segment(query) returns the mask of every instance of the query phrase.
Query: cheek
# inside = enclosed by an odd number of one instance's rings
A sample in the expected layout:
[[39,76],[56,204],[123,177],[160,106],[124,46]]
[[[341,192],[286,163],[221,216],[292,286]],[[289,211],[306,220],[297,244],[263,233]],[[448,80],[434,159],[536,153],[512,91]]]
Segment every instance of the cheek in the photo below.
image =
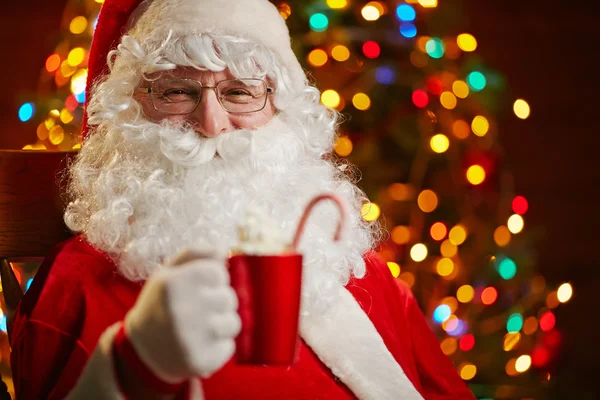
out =
[[268,102],[265,108],[259,112],[244,115],[234,116],[232,114],[232,123],[235,128],[240,129],[252,129],[259,128],[263,126],[269,122],[273,117],[277,111],[272,102]]

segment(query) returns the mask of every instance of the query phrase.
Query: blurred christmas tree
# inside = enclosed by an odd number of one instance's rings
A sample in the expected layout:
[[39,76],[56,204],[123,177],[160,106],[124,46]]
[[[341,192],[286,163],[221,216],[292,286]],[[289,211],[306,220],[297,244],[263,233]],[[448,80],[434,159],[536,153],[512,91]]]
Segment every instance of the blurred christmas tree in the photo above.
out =
[[[453,361],[478,398],[540,398],[551,377],[552,367],[560,353],[561,334],[555,327],[554,309],[573,295],[568,282],[553,290],[546,284],[544,278],[536,273],[532,238],[523,228],[528,202],[513,191],[513,180],[500,140],[502,130],[497,118],[510,107],[516,116],[525,120],[529,114],[529,105],[523,99],[508,99],[503,76],[488,68],[476,54],[477,40],[464,31],[464,20],[456,1],[418,0],[396,1],[319,0],[311,1],[274,1],[290,27],[294,49],[322,92],[322,102],[345,115],[335,147],[337,155],[358,166],[362,173],[361,185],[373,202],[364,205],[364,219],[380,219],[389,234],[379,249],[394,276],[410,285],[439,338],[442,349]],[[19,115],[38,135],[26,149],[78,149],[86,73],[87,53],[101,0],[70,0],[64,12],[61,40],[53,54],[49,55],[39,81],[39,98],[22,106]]]

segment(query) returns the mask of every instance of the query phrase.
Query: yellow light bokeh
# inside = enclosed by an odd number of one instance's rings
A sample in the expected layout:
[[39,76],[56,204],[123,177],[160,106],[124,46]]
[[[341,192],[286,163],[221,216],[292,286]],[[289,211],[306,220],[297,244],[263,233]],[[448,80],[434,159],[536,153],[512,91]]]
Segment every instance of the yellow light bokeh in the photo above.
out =
[[328,56],[326,52],[324,50],[320,49],[313,49],[308,55],[308,62],[312,65],[316,67],[320,67],[326,64],[328,60]]
[[509,230],[506,226],[502,225],[495,229],[495,230],[493,235],[494,241],[499,247],[504,247],[508,245],[510,243],[511,239],[511,234]]
[[329,7],[333,9],[342,9],[346,8],[348,4],[347,0],[327,0],[326,2]]
[[455,108],[457,104],[457,98],[452,92],[446,91],[440,95],[440,102],[443,107],[450,110]]
[[557,291],[557,295],[558,299],[561,303],[565,303],[571,299],[573,292],[572,286],[568,283],[562,283],[564,284],[560,285]]
[[286,20],[288,19],[291,14],[291,8],[289,4],[284,2],[278,4],[278,10],[280,15]]
[[524,226],[524,221],[521,215],[517,214],[512,214],[514,215],[510,216],[507,222],[507,226],[509,230],[512,234],[517,234],[521,232],[523,230]]
[[467,381],[473,379],[477,373],[477,369],[475,365],[470,363],[463,363],[459,368],[459,373],[462,379]]
[[359,110],[364,111],[369,109],[371,105],[371,101],[368,95],[367,95],[363,93],[358,93],[353,96],[352,100],[353,106]]
[[432,149],[434,152],[439,154],[443,153],[448,150],[450,142],[449,141],[448,137],[443,134],[440,133],[433,136],[430,141],[430,145]]
[[448,232],[445,224],[441,222],[436,222],[431,226],[430,231],[430,235],[434,240],[439,241],[443,240]]
[[400,183],[394,183],[389,186],[388,191],[389,194],[392,199],[398,201],[403,201],[412,199],[414,195],[414,190],[411,185]]
[[448,337],[441,341],[440,346],[440,347],[442,351],[445,355],[449,356],[455,353],[457,349],[458,345],[457,340],[452,337]]
[[485,180],[486,176],[485,170],[479,165],[471,165],[473,166],[469,167],[466,173],[466,177],[469,183],[474,184],[472,185],[477,185],[481,184]]
[[368,222],[374,221],[378,219],[380,215],[380,208],[376,203],[368,202],[364,204],[363,205],[361,209],[361,214],[364,220]]
[[457,246],[451,243],[449,239],[445,239],[440,246],[440,252],[442,256],[447,257],[453,257],[457,254],[458,250]]
[[346,136],[344,136],[337,138],[337,139],[334,146],[334,151],[340,156],[345,157],[349,155],[353,150],[353,144],[351,140]]
[[455,226],[450,230],[449,235],[449,240],[453,245],[458,246],[462,244],[466,239],[468,234],[466,229],[462,224],[461,226],[460,224]]
[[503,346],[504,351],[510,351],[514,349],[518,344],[520,342],[521,336],[520,332],[510,332],[504,335]]
[[390,270],[391,273],[394,278],[398,278],[399,275],[401,270],[399,265],[397,263],[393,262],[387,262],[387,265]]
[[400,245],[405,244],[409,242],[411,238],[411,231],[409,227],[400,225],[401,226],[396,226],[392,229],[391,234],[391,238],[393,242]]
[[468,97],[470,91],[469,87],[466,82],[465,82],[461,80],[457,80],[453,82],[452,86],[452,90],[456,97],[465,99],[464,98]]
[[[44,140],[48,138],[49,131],[47,127],[46,126],[45,122],[43,122],[39,124],[36,130],[36,135],[38,138],[38,139],[43,141]],[[53,123],[54,125],[54,120]]]
[[50,141],[53,145],[57,145],[63,142],[65,136],[64,133],[64,129],[59,125],[55,125],[49,132],[48,137]]
[[529,117],[530,113],[530,107],[528,103],[524,100],[522,99],[518,99],[514,102],[513,106],[513,110],[516,116],[521,119],[526,119]]
[[87,74],[87,70],[81,70],[78,71],[72,76],[71,81],[71,92],[76,95],[80,94],[84,92],[86,87]]
[[423,243],[419,243],[414,245],[413,245],[410,250],[410,255],[413,260],[417,262],[420,262],[426,259],[428,252],[427,248]]
[[531,335],[537,331],[538,325],[537,317],[531,316],[527,318],[526,318],[523,324],[523,328],[522,329],[524,334]]
[[378,8],[373,5],[370,3],[365,6],[361,9],[361,14],[364,19],[368,21],[374,21],[380,18],[381,14],[378,9]]
[[442,258],[437,262],[436,267],[436,272],[441,276],[445,277],[451,275],[454,270],[454,262],[449,258]]
[[328,89],[328,90],[323,91],[321,95],[321,101],[325,106],[333,108],[337,107],[340,103],[340,96],[336,91],[332,89]]
[[522,373],[528,370],[531,366],[531,357],[528,355],[520,355],[522,356],[518,357],[515,363],[515,368],[517,372]]
[[470,126],[466,121],[462,120],[455,120],[452,126],[452,133],[456,138],[460,139],[464,139],[468,138],[471,131]]
[[475,292],[473,287],[469,285],[462,285],[457,291],[457,299],[462,303],[467,303],[471,301],[474,297]]
[[72,49],[69,53],[67,59],[68,64],[73,67],[75,67],[79,65],[84,61],[86,54],[86,53],[85,49],[81,47],[79,47]]
[[88,23],[87,19],[83,16],[78,16],[72,19],[69,26],[69,28],[70,32],[74,34],[79,34],[83,33],[86,29],[88,25]]
[[74,118],[74,116],[65,108],[63,108],[60,113],[60,120],[65,124],[67,124],[71,122]]
[[419,207],[423,212],[428,213],[433,211],[437,208],[438,204],[438,198],[436,194],[432,190],[426,189],[421,192],[418,197],[417,202]]
[[337,61],[342,62],[348,60],[350,56],[350,52],[348,48],[346,46],[342,45],[337,45],[332,48],[331,53],[332,57]]
[[[62,77],[67,78],[74,74],[77,70],[77,68],[69,64],[68,60],[65,60],[61,63],[60,68],[60,75],[62,75]],[[58,78],[59,74],[57,74]]]
[[462,50],[466,52],[470,52],[474,51],[477,47],[477,42],[474,36],[470,34],[466,33],[462,33],[464,34],[459,34],[457,37],[457,44],[460,48]]
[[480,115],[474,117],[471,124],[471,128],[474,134],[480,137],[484,136],[488,133],[490,125],[489,124],[488,120],[484,117]]

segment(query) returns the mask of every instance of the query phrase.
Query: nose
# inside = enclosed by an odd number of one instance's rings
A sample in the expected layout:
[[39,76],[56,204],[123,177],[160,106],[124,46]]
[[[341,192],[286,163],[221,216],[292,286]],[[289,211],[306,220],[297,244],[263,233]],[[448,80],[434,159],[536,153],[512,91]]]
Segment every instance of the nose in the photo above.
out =
[[205,88],[200,101],[194,112],[190,116],[191,121],[196,132],[205,137],[211,138],[231,130],[231,125],[228,112],[223,109],[218,100],[216,90],[208,88]]

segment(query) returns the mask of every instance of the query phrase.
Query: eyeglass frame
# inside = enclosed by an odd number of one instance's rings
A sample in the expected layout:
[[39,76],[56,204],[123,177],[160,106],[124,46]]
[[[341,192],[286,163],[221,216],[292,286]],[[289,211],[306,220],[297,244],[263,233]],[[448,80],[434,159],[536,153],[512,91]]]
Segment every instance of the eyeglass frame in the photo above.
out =
[[[275,89],[268,86],[266,81],[264,79],[256,78],[247,78],[225,79],[218,82],[213,86],[206,86],[199,81],[191,78],[175,78],[173,79],[192,81],[197,82],[200,86],[200,95],[197,97],[196,104],[191,111],[184,113],[170,113],[157,109],[157,108],[151,96],[151,102],[155,111],[161,112],[170,115],[187,115],[193,113],[197,108],[202,98],[203,89],[211,89],[215,90],[216,97],[223,110],[224,110],[228,113],[235,114],[249,114],[261,111],[265,108],[268,101],[268,96],[274,93]],[[222,100],[217,91],[217,87],[220,83],[230,81],[243,80],[248,79],[259,81],[262,81],[266,88],[265,101],[263,107],[257,110],[245,112],[233,112],[226,109],[222,102]],[[152,87],[136,87],[134,91],[147,94],[152,95],[153,93]]]

